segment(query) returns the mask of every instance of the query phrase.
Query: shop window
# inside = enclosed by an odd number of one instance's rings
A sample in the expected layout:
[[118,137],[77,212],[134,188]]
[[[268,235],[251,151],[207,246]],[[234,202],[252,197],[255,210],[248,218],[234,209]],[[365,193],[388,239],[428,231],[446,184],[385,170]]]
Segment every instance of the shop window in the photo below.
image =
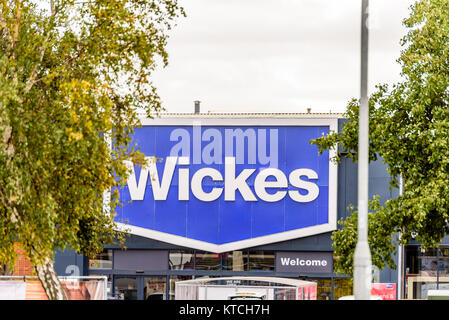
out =
[[406,264],[405,277],[405,283],[406,299],[426,299],[429,290],[441,289],[448,290],[449,288],[449,247],[445,246],[441,246],[440,248],[423,248],[419,246],[408,245],[405,250],[405,260]]
[[437,250],[436,248],[431,248],[425,249],[421,247],[419,252],[418,259],[419,274],[423,276],[436,276],[438,267],[438,263]]
[[169,252],[169,269],[174,270],[193,270],[194,268],[194,251],[192,250],[173,250]]
[[105,250],[97,255],[91,259],[89,259],[88,264],[90,269],[112,269],[113,263],[112,250],[108,249],[109,250]]
[[353,295],[353,282],[351,278],[335,278],[333,279],[334,285],[334,300],[338,300],[340,297]]
[[423,299],[427,296],[427,292],[434,282],[436,286],[436,273],[433,277],[432,265],[433,265],[432,261],[436,261],[437,257],[437,253],[433,250],[426,250],[418,246],[406,246],[405,251],[406,256],[405,259],[406,263],[405,270],[405,279],[406,299]]
[[447,246],[443,246],[439,248],[439,266],[438,271],[440,276],[445,277],[449,277],[449,247]]
[[220,254],[214,253],[205,252],[201,251],[197,251],[195,257],[195,262],[196,270],[220,270]]
[[144,300],[167,300],[166,297],[166,277],[164,276],[154,276],[150,277],[145,277],[144,280]]
[[405,259],[406,275],[416,275],[419,273],[418,256],[418,251],[419,247],[417,246],[406,246],[405,249]]
[[331,300],[332,294],[332,284],[330,279],[318,279],[313,281],[317,282],[317,300]]
[[248,256],[247,252],[243,251],[234,251],[230,252],[224,253],[222,255],[223,270],[232,271],[246,271],[248,268]]
[[249,263],[251,272],[252,271],[274,271],[275,261],[275,256],[274,251],[250,251],[249,258]]
[[117,276],[114,279],[114,297],[120,300],[136,300],[138,299],[137,292],[137,277]]

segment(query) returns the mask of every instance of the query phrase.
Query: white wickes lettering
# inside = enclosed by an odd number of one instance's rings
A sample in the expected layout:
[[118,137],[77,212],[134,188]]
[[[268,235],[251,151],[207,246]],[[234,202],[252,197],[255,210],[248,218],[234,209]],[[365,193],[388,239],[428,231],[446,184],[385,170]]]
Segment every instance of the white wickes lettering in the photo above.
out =
[[130,172],[127,179],[127,183],[131,199],[132,200],[143,200],[148,176],[148,170],[146,167],[142,167],[139,179],[139,183],[137,183],[136,175],[132,161],[125,160],[124,162],[126,166]]
[[[267,193],[266,188],[288,188],[288,182],[286,176],[278,169],[272,168],[268,168],[270,169],[265,169],[260,172],[256,177],[254,185],[255,191],[258,196],[263,200],[269,202],[274,202],[282,200],[286,196],[287,191],[277,191],[273,194]],[[267,176],[272,176],[276,178],[276,181],[266,181]]]
[[[273,202],[281,201],[288,194],[292,200],[300,203],[311,202],[319,196],[319,187],[315,182],[301,180],[301,176],[305,176],[310,180],[318,179],[318,174],[310,169],[297,169],[291,172],[288,179],[281,170],[274,168],[267,168],[260,171],[256,176],[254,182],[254,194],[247,181],[257,169],[243,169],[236,177],[236,159],[232,157],[225,157],[224,180],[221,172],[213,168],[202,168],[193,173],[191,178],[190,167],[182,167],[190,164],[190,157],[168,156],[165,162],[162,179],[159,176],[155,157],[146,157],[147,165],[142,167],[138,180],[132,161],[124,161],[130,172],[127,181],[131,200],[144,200],[148,177],[150,178],[154,200],[161,201],[166,200],[168,195],[175,171],[178,165],[178,200],[189,201],[190,190],[197,199],[208,202],[217,200],[224,192],[224,201],[236,201],[236,191],[239,191],[245,201],[260,201]],[[224,181],[224,187],[214,186],[208,193],[203,190],[203,181],[205,177],[210,177],[214,182]],[[307,194],[303,195],[297,190],[287,190],[289,183],[295,188],[306,190]],[[275,178],[270,181],[269,176]],[[267,189],[274,189],[269,193]]]
[[222,181],[223,179],[222,175],[218,170],[211,168],[203,168],[194,173],[192,180],[192,192],[195,196],[197,198],[202,201],[208,202],[213,201],[219,198],[223,190],[222,188],[218,188],[214,187],[209,193],[204,192],[202,185],[203,178],[207,176],[211,177],[213,181]]
[[303,189],[309,192],[305,195],[300,194],[298,190],[290,190],[289,195],[291,199],[297,202],[310,202],[314,200],[318,197],[319,193],[319,189],[318,185],[312,182],[301,180],[301,176],[305,176],[310,179],[318,179],[318,174],[314,171],[310,169],[296,169],[290,173],[289,178],[290,183],[294,186],[298,188]]
[[166,200],[167,198],[169,188],[171,184],[177,161],[177,157],[167,157],[166,160],[164,169],[163,174],[162,181],[160,182],[157,170],[155,158],[153,156],[149,162],[149,170],[150,178],[153,194],[155,200]]
[[258,201],[247,184],[246,181],[249,177],[256,169],[244,169],[236,178],[235,173],[235,157],[225,157],[225,201],[235,201],[235,193],[238,188],[241,194],[245,201]]
[[160,182],[157,170],[155,157],[145,157],[149,166],[142,167],[138,185],[137,185],[134,167],[131,161],[126,161],[125,163],[130,170],[130,174],[128,177],[127,182],[130,194],[131,200],[143,200],[149,173],[150,176],[150,180],[152,188],[154,200],[166,200],[173,176],[178,157],[167,157],[166,160],[163,174],[162,181]]
[[[178,200],[189,200],[189,176],[190,172],[189,168],[179,168],[178,171]],[[179,157],[178,160],[178,165],[189,165],[190,159],[189,161],[189,157]]]

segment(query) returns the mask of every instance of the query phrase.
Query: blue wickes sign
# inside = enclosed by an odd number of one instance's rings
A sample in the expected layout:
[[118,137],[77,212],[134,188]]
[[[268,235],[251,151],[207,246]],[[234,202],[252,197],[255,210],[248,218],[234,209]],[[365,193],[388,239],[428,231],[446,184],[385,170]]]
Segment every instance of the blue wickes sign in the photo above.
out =
[[148,166],[141,168],[127,161],[130,172],[127,184],[120,192],[121,200],[126,204],[118,209],[116,221],[131,233],[166,242],[213,252],[222,252],[307,236],[336,229],[337,166],[329,160],[329,151],[319,155],[316,146],[310,144],[310,140],[337,130],[337,119],[306,119],[226,118],[187,118],[144,120],[143,126],[135,129],[133,140],[147,157]]

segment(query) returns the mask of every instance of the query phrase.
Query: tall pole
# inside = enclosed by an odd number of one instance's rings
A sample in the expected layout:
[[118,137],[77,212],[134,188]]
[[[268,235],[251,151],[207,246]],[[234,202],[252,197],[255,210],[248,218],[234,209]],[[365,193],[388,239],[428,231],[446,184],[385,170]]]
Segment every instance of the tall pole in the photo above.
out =
[[[404,297],[402,297],[403,291],[403,259],[404,257],[403,246],[400,242],[399,244],[398,251],[398,278],[397,299],[400,300]],[[403,184],[402,173],[400,176],[399,193],[400,197],[403,193]],[[399,233],[399,241],[401,237],[401,233]]]
[[358,148],[358,238],[354,256],[354,296],[355,300],[370,300],[371,281],[372,275],[371,256],[368,241],[368,173],[369,157],[369,123],[368,100],[368,88],[367,84],[368,72],[368,12],[369,0],[362,0],[361,43],[361,75],[359,121]]

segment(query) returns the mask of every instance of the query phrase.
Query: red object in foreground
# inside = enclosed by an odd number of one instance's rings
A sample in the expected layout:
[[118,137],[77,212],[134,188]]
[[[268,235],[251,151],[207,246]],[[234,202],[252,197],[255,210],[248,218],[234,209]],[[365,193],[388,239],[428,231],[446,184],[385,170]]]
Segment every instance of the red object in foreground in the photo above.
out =
[[371,286],[371,295],[374,295],[382,297],[382,300],[396,300],[396,284],[394,283],[372,283]]

